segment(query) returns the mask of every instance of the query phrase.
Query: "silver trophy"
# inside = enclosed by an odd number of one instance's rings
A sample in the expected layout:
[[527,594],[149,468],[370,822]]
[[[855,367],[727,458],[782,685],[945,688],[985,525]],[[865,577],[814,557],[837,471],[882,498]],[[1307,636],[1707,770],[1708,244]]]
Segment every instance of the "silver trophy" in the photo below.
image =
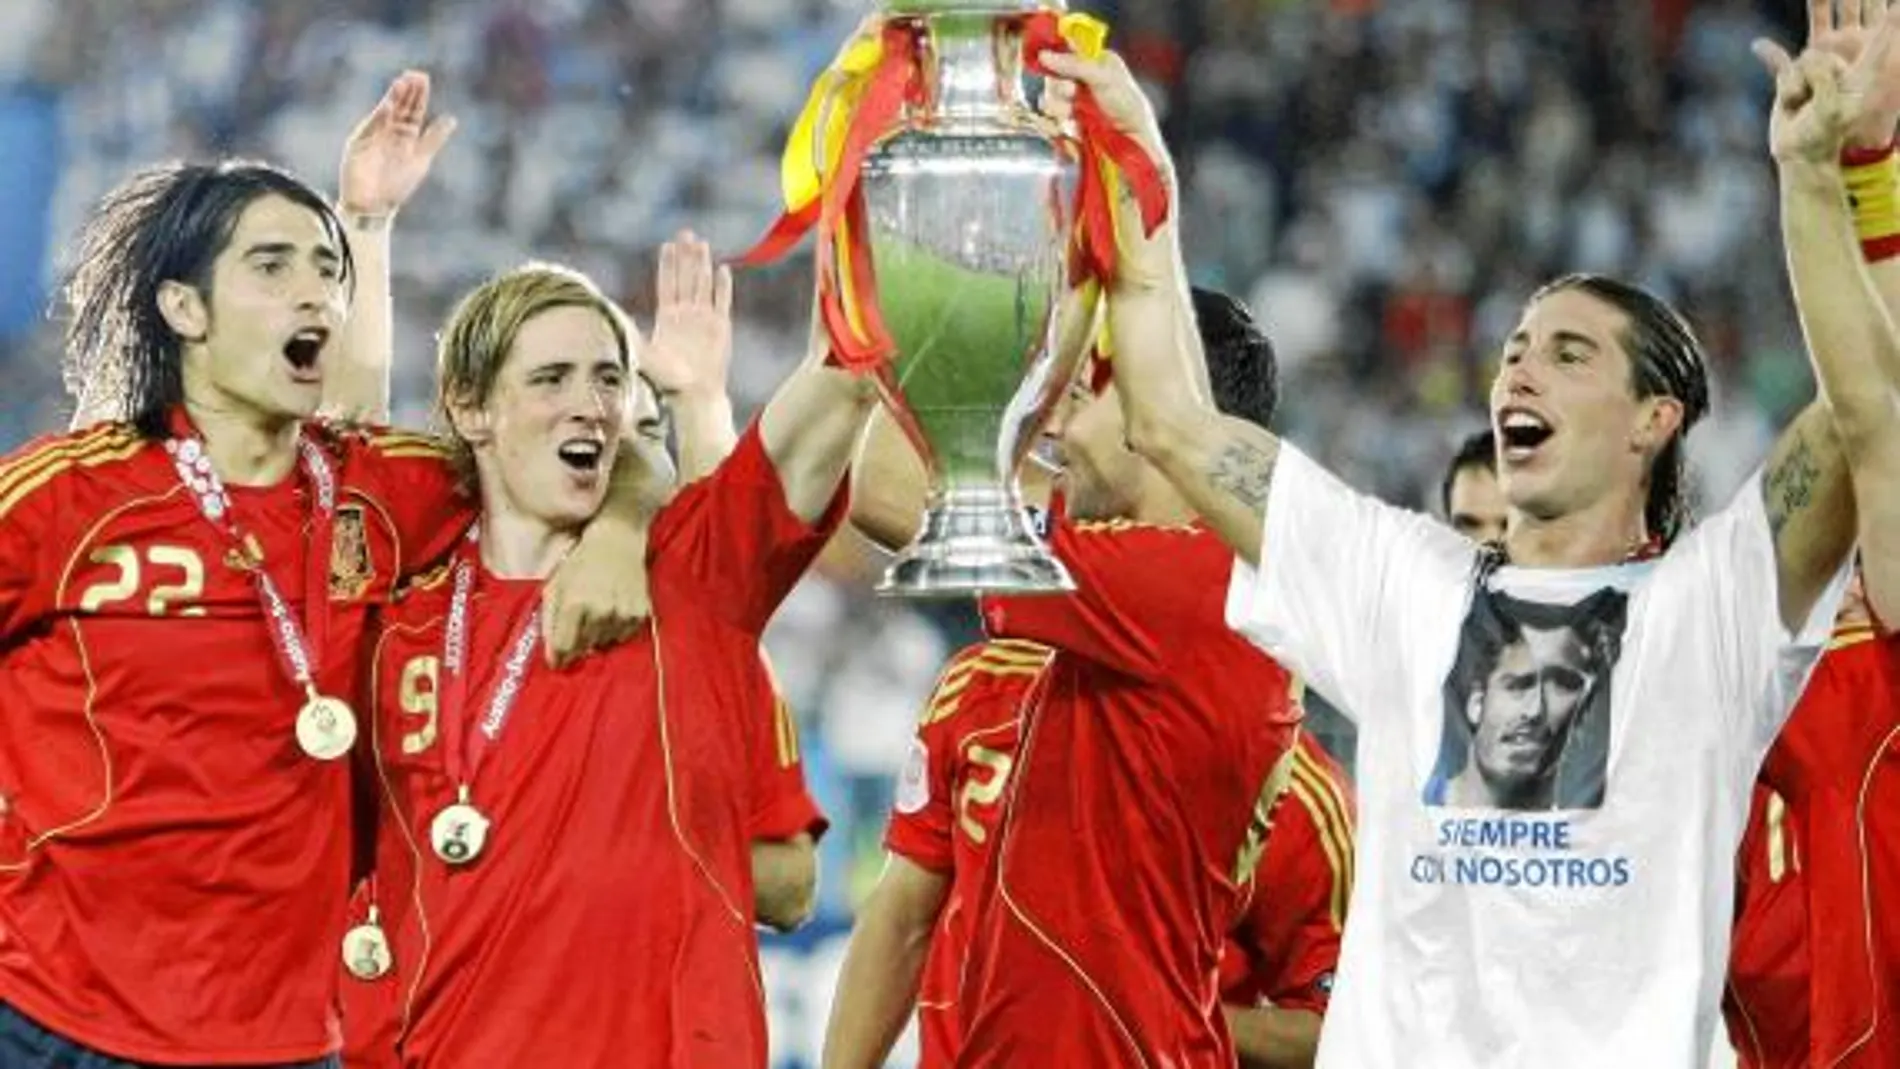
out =
[[995,593],[1057,593],[1074,589],[1073,579],[1037,536],[1021,500],[1016,473],[1096,337],[1098,290],[1069,285],[1068,267],[1080,147],[1073,137],[1033,109],[1026,90],[1021,16],[1064,7],[1058,0],[883,0],[884,17],[917,24],[922,93],[905,110],[896,130],[872,150],[861,171],[869,252],[883,318],[898,351],[879,376],[883,400],[929,470],[929,497],[921,535],[886,571],[879,593],[923,597]]

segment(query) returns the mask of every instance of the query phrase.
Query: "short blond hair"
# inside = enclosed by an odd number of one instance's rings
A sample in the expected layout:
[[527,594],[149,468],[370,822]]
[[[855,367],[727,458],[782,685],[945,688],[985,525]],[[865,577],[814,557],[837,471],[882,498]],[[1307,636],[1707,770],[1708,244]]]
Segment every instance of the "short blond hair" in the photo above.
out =
[[450,413],[455,405],[485,405],[490,399],[507,356],[523,327],[538,314],[562,307],[589,308],[601,314],[613,332],[623,368],[632,369],[635,333],[622,310],[583,273],[559,264],[532,261],[495,276],[462,298],[453,310],[440,335],[437,354],[436,417],[441,424],[457,470],[471,487],[476,475],[472,448],[456,428]]

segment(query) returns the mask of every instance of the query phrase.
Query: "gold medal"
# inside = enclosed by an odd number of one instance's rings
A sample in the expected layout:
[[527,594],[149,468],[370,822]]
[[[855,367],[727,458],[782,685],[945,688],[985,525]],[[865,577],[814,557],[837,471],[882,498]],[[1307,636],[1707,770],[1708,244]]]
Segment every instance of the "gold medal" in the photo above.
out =
[[367,982],[376,980],[388,974],[393,966],[393,957],[387,936],[373,916],[369,921],[350,929],[343,938],[342,955],[347,971],[356,979]]
[[491,826],[491,821],[468,801],[468,793],[465,787],[460,793],[458,801],[443,808],[431,822],[431,841],[435,853],[447,864],[457,866],[468,864],[481,854]]
[[331,761],[347,755],[355,742],[358,732],[356,720],[349,706],[339,699],[312,693],[297,715],[296,734],[300,748],[309,756],[320,761]]

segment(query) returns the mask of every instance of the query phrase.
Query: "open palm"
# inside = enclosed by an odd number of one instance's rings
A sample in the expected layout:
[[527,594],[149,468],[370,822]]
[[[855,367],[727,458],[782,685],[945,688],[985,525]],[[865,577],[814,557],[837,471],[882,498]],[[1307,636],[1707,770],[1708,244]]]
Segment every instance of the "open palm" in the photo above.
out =
[[339,201],[348,211],[382,216],[397,211],[426,179],[436,157],[455,129],[454,118],[429,115],[430,79],[425,72],[409,70],[397,77],[377,105],[355,128],[345,146],[340,172]]
[[1839,57],[1855,72],[1857,111],[1851,119],[1849,143],[1858,148],[1881,148],[1891,143],[1900,120],[1900,48],[1892,47],[1893,33],[1879,34],[1881,29],[1900,17],[1900,5],[1890,5],[1889,0],[1837,0],[1809,0],[1809,48]]
[[658,296],[654,328],[640,359],[644,372],[664,394],[702,395],[725,392],[732,348],[731,275],[729,267],[714,267],[710,246],[686,231],[662,247],[658,276]]

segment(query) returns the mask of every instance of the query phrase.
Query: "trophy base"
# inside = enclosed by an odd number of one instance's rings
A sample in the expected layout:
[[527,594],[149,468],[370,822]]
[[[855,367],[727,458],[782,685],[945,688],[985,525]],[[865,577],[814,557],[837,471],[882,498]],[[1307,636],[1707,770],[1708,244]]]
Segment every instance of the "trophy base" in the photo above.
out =
[[915,598],[950,598],[987,594],[1032,595],[1070,593],[1076,586],[1068,571],[1033,532],[1026,511],[1000,492],[964,493],[926,511],[922,534],[893,561],[875,591],[882,596]]

